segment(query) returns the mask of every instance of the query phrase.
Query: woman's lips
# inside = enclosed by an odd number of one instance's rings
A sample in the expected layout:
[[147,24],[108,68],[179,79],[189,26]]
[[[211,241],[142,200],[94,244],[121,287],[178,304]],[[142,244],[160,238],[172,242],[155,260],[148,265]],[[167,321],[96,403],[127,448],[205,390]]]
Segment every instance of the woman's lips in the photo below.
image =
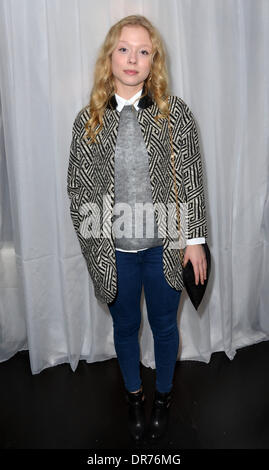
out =
[[125,73],[129,75],[134,75],[139,72],[135,71],[129,70],[124,70]]

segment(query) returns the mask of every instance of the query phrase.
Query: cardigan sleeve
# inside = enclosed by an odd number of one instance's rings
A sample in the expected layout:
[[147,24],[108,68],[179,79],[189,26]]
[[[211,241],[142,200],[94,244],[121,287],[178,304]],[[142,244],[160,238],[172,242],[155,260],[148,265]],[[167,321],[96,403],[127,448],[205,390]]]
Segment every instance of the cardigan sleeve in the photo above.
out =
[[78,231],[79,227],[79,194],[81,186],[79,175],[79,171],[81,155],[79,138],[78,119],[76,118],[73,125],[72,132],[72,136],[69,153],[69,159],[67,175],[67,193],[70,200],[70,212],[73,224],[76,231]]
[[192,244],[191,240],[198,238],[207,238],[207,225],[205,199],[203,184],[203,176],[202,163],[199,145],[198,133],[194,117],[190,109],[185,103],[183,110],[181,126],[182,152],[183,176],[183,181],[187,204],[186,239],[187,245]]

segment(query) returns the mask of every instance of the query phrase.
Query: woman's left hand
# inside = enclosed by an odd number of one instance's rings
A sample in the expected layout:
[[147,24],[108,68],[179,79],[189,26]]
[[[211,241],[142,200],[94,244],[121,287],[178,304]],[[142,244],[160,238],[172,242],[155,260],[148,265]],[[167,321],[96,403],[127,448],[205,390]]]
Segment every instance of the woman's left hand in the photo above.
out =
[[202,284],[204,284],[204,280],[206,279],[206,274],[207,264],[205,252],[201,244],[197,244],[193,245],[187,245],[184,256],[184,260],[183,264],[184,268],[187,263],[189,259],[190,260],[193,266],[195,277],[195,282],[197,286],[199,282],[199,277]]

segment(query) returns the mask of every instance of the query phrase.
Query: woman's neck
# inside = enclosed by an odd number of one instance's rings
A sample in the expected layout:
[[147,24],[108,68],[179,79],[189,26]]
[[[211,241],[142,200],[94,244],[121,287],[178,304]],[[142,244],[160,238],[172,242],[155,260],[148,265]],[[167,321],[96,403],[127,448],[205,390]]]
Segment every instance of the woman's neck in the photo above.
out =
[[141,90],[143,89],[143,85],[140,84],[136,87],[129,87],[117,88],[116,94],[120,96],[122,98],[128,100]]

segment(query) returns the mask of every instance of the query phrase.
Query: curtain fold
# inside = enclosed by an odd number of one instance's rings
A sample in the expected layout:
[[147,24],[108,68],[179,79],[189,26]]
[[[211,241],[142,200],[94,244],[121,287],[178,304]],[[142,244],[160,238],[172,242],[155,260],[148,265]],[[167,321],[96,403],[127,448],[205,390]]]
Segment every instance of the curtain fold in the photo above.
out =
[[[268,149],[269,110],[268,105],[269,61],[267,52],[269,41],[269,2],[265,0],[169,0],[153,0],[137,1],[101,0],[97,3],[85,0],[2,0],[0,6],[0,124],[0,361],[5,361],[22,349],[29,350],[32,375],[48,367],[67,362],[75,372],[79,360],[83,359],[90,363],[116,357],[113,338],[112,320],[108,308],[96,300],[90,278],[72,225],[66,188],[66,178],[72,125],[76,114],[89,100],[96,56],[109,27],[124,16],[137,13],[147,16],[159,30],[165,42],[172,93],[183,98],[194,114],[199,132],[203,166],[209,237],[208,242],[212,255],[212,271],[205,297],[197,313],[193,308],[184,290],[181,297],[178,314],[180,342],[178,360],[196,360],[208,363],[213,352],[224,351],[232,361],[237,349],[269,338],[268,306],[269,250],[269,168]],[[141,299],[142,321],[140,333],[141,361],[145,366],[155,368],[153,339],[147,317],[144,293]]]

